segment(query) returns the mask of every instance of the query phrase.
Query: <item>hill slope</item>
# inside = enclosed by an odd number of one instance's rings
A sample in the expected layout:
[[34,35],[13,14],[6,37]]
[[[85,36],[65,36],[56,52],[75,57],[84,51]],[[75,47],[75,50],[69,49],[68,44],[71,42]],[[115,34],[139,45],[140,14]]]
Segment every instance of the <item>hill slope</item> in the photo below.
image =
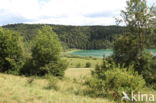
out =
[[37,30],[41,28],[43,25],[47,25],[51,26],[54,31],[58,36],[62,42],[64,46],[64,47],[69,48],[86,49],[100,49],[111,48],[114,37],[119,34],[122,34],[123,30],[124,32],[124,27],[114,26],[69,26],[59,25],[41,24],[13,24],[11,25],[7,25],[2,27],[7,28],[16,31],[23,35],[25,37],[26,41],[32,40],[33,38],[36,34]]

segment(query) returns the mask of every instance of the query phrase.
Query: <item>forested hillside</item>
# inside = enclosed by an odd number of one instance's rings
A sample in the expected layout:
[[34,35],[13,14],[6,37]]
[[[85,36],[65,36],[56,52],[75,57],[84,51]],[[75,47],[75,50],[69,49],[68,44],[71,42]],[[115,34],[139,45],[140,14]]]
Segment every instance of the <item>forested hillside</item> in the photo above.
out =
[[[6,25],[2,27],[7,28],[15,31],[18,32],[25,37],[25,40],[28,41],[32,40],[33,38],[37,33],[36,33],[43,25],[47,25],[51,27],[53,30],[58,36],[62,43],[64,47],[64,48],[68,48],[85,49],[101,49],[112,48],[113,42],[115,38],[117,38],[118,35],[123,34],[124,30],[125,32],[125,27],[117,26],[69,26],[61,25],[43,24],[13,24],[9,25]],[[150,35],[146,38],[148,43],[148,48],[154,48],[156,47],[155,43],[156,39],[156,31]]]
[[[87,49],[101,49],[110,48],[112,47],[112,43],[114,39],[118,34],[122,34],[123,30],[124,32],[124,27],[114,26],[72,26],[54,25],[49,25],[56,33],[62,42],[64,47],[67,48]],[[32,40],[36,33],[44,24],[13,24],[11,25],[7,25],[2,27],[7,28],[18,32],[24,36],[26,41]]]

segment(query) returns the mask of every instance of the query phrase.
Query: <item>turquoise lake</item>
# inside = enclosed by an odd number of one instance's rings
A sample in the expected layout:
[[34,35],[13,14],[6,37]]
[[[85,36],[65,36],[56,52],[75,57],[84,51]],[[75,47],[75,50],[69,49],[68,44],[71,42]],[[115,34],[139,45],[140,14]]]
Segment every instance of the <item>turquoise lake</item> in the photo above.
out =
[[[80,50],[69,53],[69,54],[79,56],[88,56],[102,58],[103,56],[107,57],[112,55],[113,53],[114,52],[110,49],[103,49],[101,50]],[[151,53],[155,56],[156,56],[156,49],[149,49],[147,50]]]

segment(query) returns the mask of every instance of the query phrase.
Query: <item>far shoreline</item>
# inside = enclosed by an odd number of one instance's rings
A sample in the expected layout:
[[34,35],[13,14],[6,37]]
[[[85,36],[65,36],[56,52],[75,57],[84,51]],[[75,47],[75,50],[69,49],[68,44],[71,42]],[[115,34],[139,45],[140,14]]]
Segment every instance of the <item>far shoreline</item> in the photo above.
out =
[[[106,56],[107,57],[110,56],[108,52],[108,54],[104,52],[102,57],[102,55],[99,54],[99,56],[91,55],[86,55],[86,56],[79,54],[80,55],[74,54],[74,52],[83,51],[96,51],[100,50],[98,51],[105,50],[103,51],[107,50],[111,50],[109,51],[113,52],[113,49],[107,48],[109,49],[91,49],[87,50],[83,49],[70,49],[64,52],[64,54],[76,56],[87,57],[92,57],[99,58],[103,58],[103,56]],[[150,48],[148,49],[150,53],[154,56],[156,56],[156,48]],[[97,52],[97,54],[98,54],[98,53]],[[107,56],[107,55],[108,55],[109,56]]]

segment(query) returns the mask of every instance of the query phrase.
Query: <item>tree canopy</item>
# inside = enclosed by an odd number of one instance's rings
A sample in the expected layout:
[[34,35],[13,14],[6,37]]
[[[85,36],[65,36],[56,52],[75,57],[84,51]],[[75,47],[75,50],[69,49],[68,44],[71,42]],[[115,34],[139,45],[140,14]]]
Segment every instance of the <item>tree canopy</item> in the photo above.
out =
[[54,76],[58,76],[62,77],[64,75],[64,71],[66,68],[65,62],[60,59],[60,53],[62,49],[61,43],[60,42],[57,36],[52,30],[49,26],[44,26],[38,31],[38,35],[34,38],[32,48],[31,47],[32,59],[30,61],[30,67],[29,67],[22,71],[22,72],[26,74],[26,73],[30,75],[43,75],[50,74]]
[[0,28],[0,72],[13,72],[11,73],[17,74],[23,66],[25,61],[25,55],[26,57],[25,50],[22,37],[17,33],[6,29]]

